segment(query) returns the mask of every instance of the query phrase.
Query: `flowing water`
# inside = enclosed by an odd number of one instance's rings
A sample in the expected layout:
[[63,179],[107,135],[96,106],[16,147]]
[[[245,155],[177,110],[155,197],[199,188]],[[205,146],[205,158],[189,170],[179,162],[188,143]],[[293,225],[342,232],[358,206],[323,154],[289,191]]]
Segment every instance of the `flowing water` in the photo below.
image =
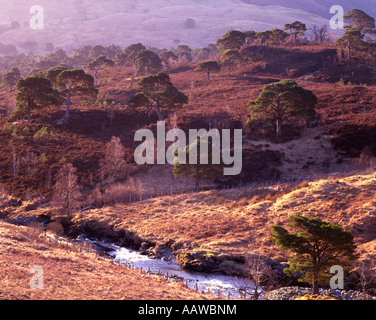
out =
[[[194,272],[185,270],[179,266],[179,264],[173,261],[165,261],[158,259],[154,259],[148,256],[143,255],[136,251],[114,245],[105,245],[114,250],[107,253],[113,257],[116,262],[135,269],[141,269],[149,274],[161,275],[172,281],[181,281],[188,287],[195,290],[209,294],[233,299],[250,298],[249,293],[253,291],[252,286],[243,279],[237,277],[218,274],[211,274]],[[245,288],[248,293],[245,292]]]

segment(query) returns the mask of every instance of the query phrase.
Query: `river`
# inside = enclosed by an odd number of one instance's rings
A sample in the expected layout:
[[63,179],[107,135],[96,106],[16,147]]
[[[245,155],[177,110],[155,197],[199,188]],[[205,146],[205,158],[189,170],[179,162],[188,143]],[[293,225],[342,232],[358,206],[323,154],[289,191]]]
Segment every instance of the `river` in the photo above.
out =
[[117,262],[128,267],[142,270],[149,274],[160,275],[171,281],[182,281],[188,288],[216,296],[233,299],[251,299],[250,293],[253,292],[253,287],[245,279],[226,275],[201,273],[185,270],[175,261],[165,261],[140,254],[139,252],[115,245],[103,244],[114,251],[106,252]]

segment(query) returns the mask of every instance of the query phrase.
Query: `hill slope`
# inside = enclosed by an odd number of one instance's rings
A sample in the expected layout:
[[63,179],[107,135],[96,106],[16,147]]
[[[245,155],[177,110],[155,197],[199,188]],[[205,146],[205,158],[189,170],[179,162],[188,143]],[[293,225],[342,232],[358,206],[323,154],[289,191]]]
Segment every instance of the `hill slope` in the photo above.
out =
[[[51,42],[57,47],[61,47],[68,50],[83,44],[96,44],[109,45],[113,43],[124,47],[132,43],[141,42],[146,45],[169,48],[179,43],[188,45],[192,47],[202,47],[214,42],[230,29],[249,30],[254,30],[258,31],[275,28],[283,28],[284,24],[297,20],[301,20],[309,26],[316,24],[320,25],[329,23],[327,19],[300,8],[275,5],[268,7],[244,3],[239,0],[207,0],[203,1],[189,0],[184,2],[175,0],[142,1],[132,0],[122,2],[115,0],[106,1],[70,0],[64,2],[45,0],[39,1],[45,12],[45,30],[31,30],[28,23],[32,16],[29,12],[30,7],[35,4],[32,0],[15,0],[3,10],[0,16],[3,22],[3,29],[13,21],[17,21],[22,25],[17,29],[9,30],[0,34],[0,41],[8,45],[13,44],[19,47],[24,42],[33,40],[38,42],[38,51],[43,50],[45,43]],[[185,27],[185,23],[188,18],[195,20],[195,27],[191,29]]]
[[[109,260],[97,256],[92,253],[68,249],[64,246],[55,245],[55,241],[48,241],[45,236],[38,237],[38,233],[31,228],[11,225],[0,221],[0,275],[1,281],[0,300],[145,300],[161,300],[208,299],[208,297],[187,289],[183,285],[168,281],[161,277],[149,276],[134,270],[129,270],[122,266],[113,264]],[[42,266],[44,273],[43,290],[31,289],[29,283],[33,275],[29,270],[34,266]]]
[[[110,234],[108,227],[116,231],[125,230],[130,231],[146,241],[156,244],[169,244],[176,255],[183,257],[186,253],[199,251],[208,252],[220,258],[222,262],[236,259],[249,253],[252,248],[256,247],[264,254],[274,259],[285,256],[276,250],[269,237],[271,226],[275,224],[287,225],[290,214],[302,214],[339,224],[353,232],[361,259],[376,259],[376,202],[375,198],[376,184],[375,171],[344,176],[338,175],[293,187],[281,186],[281,191],[274,187],[266,190],[259,185],[258,189],[247,187],[230,190],[212,191],[154,198],[126,205],[119,205],[86,212],[75,221],[78,227],[85,225],[91,233]],[[226,271],[226,264],[218,266],[219,270]]]

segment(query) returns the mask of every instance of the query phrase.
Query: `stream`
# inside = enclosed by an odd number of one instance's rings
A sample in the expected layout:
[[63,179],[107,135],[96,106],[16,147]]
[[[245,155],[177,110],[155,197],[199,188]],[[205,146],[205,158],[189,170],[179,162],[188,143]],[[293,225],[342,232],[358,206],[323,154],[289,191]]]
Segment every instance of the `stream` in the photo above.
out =
[[[250,283],[243,278],[233,276],[229,276],[221,274],[209,274],[186,270],[181,267],[176,260],[166,261],[141,254],[140,252],[116,245],[94,240],[79,236],[75,241],[81,242],[86,241],[94,246],[101,251],[103,251],[115,261],[126,267],[141,270],[150,275],[159,275],[164,277],[170,281],[180,281],[191,289],[218,297],[233,299],[251,299],[254,288]],[[19,225],[28,225],[30,221],[37,221],[34,217],[30,219],[19,219],[7,221]],[[65,243],[72,242],[69,239],[57,236],[53,239],[58,242]],[[39,221],[42,226],[45,223]]]
[[[249,293],[253,291],[251,286],[245,279],[226,275],[201,273],[185,270],[175,261],[165,261],[140,254],[139,252],[115,245],[102,243],[103,246],[114,250],[107,252],[115,261],[127,267],[142,270],[149,274],[160,275],[171,281],[180,281],[185,284],[188,288],[209,294],[219,297],[234,299],[250,299],[251,297]],[[244,289],[246,289],[248,293],[246,293]]]

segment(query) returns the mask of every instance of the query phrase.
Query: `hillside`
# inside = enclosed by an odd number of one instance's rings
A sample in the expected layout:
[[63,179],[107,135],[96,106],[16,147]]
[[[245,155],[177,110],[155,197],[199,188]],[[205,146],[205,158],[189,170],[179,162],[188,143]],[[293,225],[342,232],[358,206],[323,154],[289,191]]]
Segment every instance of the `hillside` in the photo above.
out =
[[[290,6],[286,7],[275,3],[271,6],[266,7],[247,3],[239,0],[209,0],[201,1],[191,0],[182,2],[175,0],[141,1],[134,0],[122,1],[113,0],[107,1],[70,0],[63,3],[57,1],[43,0],[37,3],[45,9],[45,30],[32,30],[29,26],[29,21],[32,16],[29,11],[34,2],[29,0],[14,0],[11,7],[3,10],[1,16],[4,31],[0,36],[0,42],[8,45],[15,44],[20,52],[25,52],[21,45],[27,41],[37,41],[36,52],[43,52],[46,43],[52,43],[57,48],[63,48],[69,51],[80,45],[101,43],[106,46],[114,43],[123,47],[134,43],[141,42],[148,46],[156,46],[162,48],[169,48],[179,43],[198,48],[214,42],[221,36],[230,29],[247,30],[264,30],[268,28],[282,28],[284,24],[295,20],[297,16],[308,25],[320,25],[329,23],[327,18],[308,12],[302,7]],[[7,27],[13,21],[18,21],[21,26],[17,29],[7,31]],[[195,20],[195,27],[191,29],[185,27],[185,23],[188,18]]]
[[[0,299],[5,300],[160,300],[209,299],[207,295],[202,295],[186,288],[181,284],[170,282],[161,277],[145,275],[139,271],[127,269],[122,266],[116,265],[101,257],[77,245],[73,248],[66,245],[56,244],[53,237],[48,237],[34,229],[22,227],[0,222],[0,274],[1,278]],[[44,274],[44,290],[33,290],[29,284],[34,274],[29,270],[34,266],[43,266]]]
[[376,252],[375,230],[376,226],[375,212],[376,204],[374,197],[376,188],[374,171],[367,173],[360,173],[341,178],[334,175],[331,178],[310,182],[307,187],[296,187],[296,191],[289,192],[287,187],[277,192],[273,186],[268,190],[262,190],[256,191],[249,187],[234,190],[218,191],[209,191],[196,194],[169,196],[147,200],[125,206],[119,205],[113,207],[100,209],[84,214],[83,221],[98,221],[105,224],[113,225],[115,229],[124,229],[133,231],[142,238],[157,242],[166,242],[170,239],[179,242],[187,243],[193,250],[200,249],[213,251],[219,254],[229,255],[246,254],[249,245],[258,245],[274,258],[281,255],[272,244],[269,238],[270,227],[274,224],[280,224],[285,225],[289,215],[297,213],[318,217],[339,224],[353,231],[362,257],[371,259],[375,258]]
[[[312,13],[325,17],[330,17],[328,8],[329,8],[334,4],[329,0],[307,0],[298,2],[293,0],[242,0],[243,2],[257,5],[268,6],[274,6],[276,5],[285,7],[298,9],[305,10]],[[337,3],[344,7],[345,12],[351,9],[356,7],[364,11],[370,12],[373,16],[375,12],[369,1],[365,0],[342,0]]]
[[[185,130],[192,128],[241,128],[245,131],[244,146],[249,148],[244,160],[244,168],[251,168],[256,165],[258,169],[252,173],[245,173],[243,183],[270,179],[288,181],[292,179],[309,180],[311,175],[326,174],[334,170],[349,170],[367,146],[376,153],[375,136],[376,110],[372,107],[376,102],[376,90],[373,85],[355,85],[367,81],[372,84],[374,80],[363,73],[358,77],[351,66],[345,67],[337,66],[339,73],[323,82],[322,77],[327,77],[323,64],[332,54],[328,46],[304,46],[285,49],[266,48],[262,56],[263,60],[240,67],[229,77],[225,71],[213,75],[213,79],[209,84],[204,73],[195,70],[195,65],[170,71],[171,82],[189,97],[188,106],[166,113],[167,128],[177,126]],[[37,196],[49,194],[52,190],[55,174],[64,161],[73,163],[78,169],[79,182],[87,190],[94,188],[101,178],[97,168],[104,157],[106,143],[114,136],[120,137],[125,149],[127,162],[133,163],[133,152],[137,145],[134,141],[134,132],[141,128],[156,129],[157,116],[153,114],[149,119],[145,110],[127,107],[128,100],[136,91],[137,79],[132,79],[132,68],[116,67],[101,75],[99,86],[101,106],[73,106],[70,121],[66,124],[59,122],[64,115],[64,109],[50,109],[34,115],[30,123],[24,122],[9,123],[6,118],[1,119],[0,171],[3,184],[10,193],[13,189],[15,195],[25,197],[30,191]],[[303,123],[286,123],[284,144],[272,144],[274,137],[249,131],[246,124],[249,114],[248,102],[257,98],[265,84],[295,75],[298,84],[312,91],[318,97],[318,127],[310,128]],[[14,92],[5,91],[0,92],[0,103],[14,109]],[[171,179],[169,183],[158,184],[169,194],[171,184],[180,183],[181,179]],[[146,194],[159,183],[143,181]],[[42,138],[35,138],[36,134],[43,128],[48,131]],[[352,85],[339,85],[338,78],[351,81]],[[33,162],[23,163],[22,159],[34,154]],[[15,177],[13,155],[19,160]],[[112,123],[110,119],[111,104],[115,104]],[[46,157],[45,162],[37,161],[42,155]],[[192,180],[187,186],[188,190],[195,184]],[[149,168],[137,168],[145,173]],[[239,184],[238,179],[229,184]],[[258,157],[264,157],[260,164]],[[364,117],[364,107],[368,113]],[[167,169],[170,176],[172,168]],[[309,138],[310,144],[304,143]]]
[[[368,60],[361,65],[356,58],[345,62],[333,45],[310,44],[297,46],[251,45],[244,49],[245,62],[233,68],[229,76],[224,68],[208,81],[205,73],[197,70],[197,62],[185,63],[164,69],[174,86],[189,98],[188,103],[175,110],[163,110],[167,128],[180,128],[186,132],[190,129],[243,129],[243,170],[241,175],[226,179],[202,179],[198,182],[192,177],[174,177],[171,165],[134,165],[134,151],[138,143],[134,141],[135,132],[143,127],[156,132],[157,115],[142,107],[130,107],[129,100],[137,91],[138,78],[133,67],[115,66],[99,73],[97,88],[99,93],[96,103],[83,102],[74,96],[69,120],[64,121],[65,107],[55,108],[49,107],[32,113],[30,122],[9,117],[14,110],[16,89],[0,91],[0,106],[4,112],[0,120],[0,227],[0,275],[10,271],[0,291],[0,298],[21,299],[201,299],[201,295],[179,284],[124,268],[87,250],[48,243],[45,232],[39,232],[35,224],[29,225],[29,218],[58,226],[68,239],[94,238],[134,249],[168,261],[173,256],[184,268],[200,272],[216,272],[243,276],[247,273],[246,258],[255,250],[282,270],[289,256],[278,251],[270,239],[271,226],[276,224],[286,226],[290,215],[298,213],[336,223],[353,232],[361,262],[374,260],[376,256],[376,204],[375,200],[376,130],[376,82],[374,61]],[[259,96],[264,86],[282,79],[292,79],[317,97],[316,121],[290,119],[284,123],[282,138],[276,138],[275,133],[260,126],[246,124],[250,114],[248,103]],[[72,220],[65,214],[58,211],[51,201],[59,169],[69,162],[77,169],[77,184],[82,196],[78,199],[80,210],[74,212]],[[124,149],[125,169],[117,176],[106,178],[101,166],[106,158],[108,142],[118,136]],[[47,290],[37,293],[25,288],[30,265],[43,265],[48,272],[46,279],[50,285]],[[9,222],[28,226],[14,226]]]
[[[344,175],[336,173],[328,179],[322,179],[298,185],[264,188],[245,187],[232,190],[210,191],[181,195],[158,197],[126,205],[122,204],[91,210],[77,215],[69,229],[68,234],[73,237],[80,235],[93,236],[147,252],[160,258],[172,253],[183,266],[191,270],[243,275],[245,258],[248,254],[257,252],[275,261],[285,261],[288,256],[276,250],[269,237],[271,226],[275,224],[286,226],[288,217],[292,214],[302,214],[312,217],[318,217],[341,225],[354,234],[360,262],[373,261],[376,256],[376,204],[374,196],[376,188],[375,170]],[[66,253],[64,249],[52,248],[46,244],[38,244],[31,229],[15,227],[2,223],[2,248],[21,262],[25,253],[29,255],[35,263],[40,262],[38,250],[43,246],[43,255],[48,254],[49,262],[53,264],[55,255],[66,257],[60,265],[59,272],[65,273],[72,263],[87,263],[87,257],[80,253]],[[13,209],[12,219],[48,215],[50,208],[25,211],[25,206]],[[109,267],[108,263],[90,258],[88,262],[92,263],[97,268],[108,268],[117,275],[118,267]],[[143,292],[135,292],[130,295],[130,299],[144,296]],[[154,298],[164,299],[164,293],[174,295],[168,289]],[[12,269],[12,277],[20,277],[19,272]],[[121,277],[127,286],[127,271]],[[78,281],[82,281],[81,273],[76,275]],[[183,294],[180,287],[176,295]],[[64,288],[68,288],[72,282],[68,282]],[[3,291],[12,290],[10,285]],[[54,220],[62,222],[61,217]]]

